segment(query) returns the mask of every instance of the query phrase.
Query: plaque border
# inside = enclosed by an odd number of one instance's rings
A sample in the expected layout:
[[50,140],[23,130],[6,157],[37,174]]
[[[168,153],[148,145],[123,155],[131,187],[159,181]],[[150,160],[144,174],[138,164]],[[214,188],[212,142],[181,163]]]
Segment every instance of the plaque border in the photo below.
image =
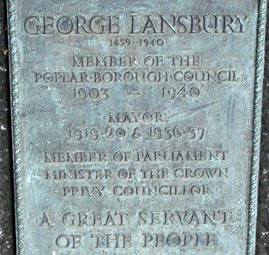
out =
[[[20,109],[20,97],[19,56],[16,28],[17,17],[16,14],[16,4],[17,0],[7,0],[9,54],[10,97],[11,117],[12,143],[13,155],[14,190],[16,233],[16,255],[29,255],[25,253],[24,228],[24,205],[23,182],[24,177],[23,168],[22,151],[23,149],[21,112]],[[267,0],[259,0],[258,5],[257,26],[256,49],[255,72],[254,97],[253,114],[252,151],[250,173],[250,177],[248,223],[247,246],[246,255],[255,255],[256,237],[257,211],[259,172],[261,127],[262,100],[263,82],[264,72],[265,44],[266,30],[265,32],[266,24]]]
[[266,29],[267,7],[267,0],[259,0],[258,5],[257,28],[256,47],[255,76],[254,93],[253,116],[252,148],[250,175],[249,201],[248,222],[248,227],[247,248],[246,255],[254,255],[256,246],[256,234],[257,218],[258,196],[259,173],[260,165],[260,151],[261,129],[262,107],[263,85],[264,72],[265,56],[265,47]]

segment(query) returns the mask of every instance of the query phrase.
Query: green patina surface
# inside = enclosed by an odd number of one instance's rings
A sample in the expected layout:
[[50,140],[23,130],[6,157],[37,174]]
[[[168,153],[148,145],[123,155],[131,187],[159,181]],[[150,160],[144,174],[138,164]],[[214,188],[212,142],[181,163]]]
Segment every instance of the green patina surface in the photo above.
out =
[[[258,170],[259,138],[263,49],[264,2],[251,1],[248,5],[243,1],[234,2],[208,1],[202,5],[195,1],[159,1],[153,5],[151,1],[136,2],[120,1],[110,4],[105,1],[70,1],[70,5],[57,1],[35,1],[35,6],[29,1],[10,1],[10,21],[12,72],[13,116],[17,188],[18,254],[88,254],[89,250],[97,254],[171,254],[254,254],[257,176]],[[261,19],[256,23],[258,12]],[[258,27],[258,44],[256,34]]]

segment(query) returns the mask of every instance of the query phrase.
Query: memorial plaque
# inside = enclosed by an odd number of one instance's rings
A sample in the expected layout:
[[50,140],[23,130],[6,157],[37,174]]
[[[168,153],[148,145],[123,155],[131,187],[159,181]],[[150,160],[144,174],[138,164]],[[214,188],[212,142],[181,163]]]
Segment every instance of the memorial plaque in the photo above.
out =
[[256,206],[259,159],[260,121],[266,0],[242,0],[166,0],[120,0],[116,1],[100,0],[45,0],[9,0],[9,22],[11,69],[11,84],[13,115],[14,161],[16,190],[18,255],[25,255],[102,255],[180,255],[255,255]]

